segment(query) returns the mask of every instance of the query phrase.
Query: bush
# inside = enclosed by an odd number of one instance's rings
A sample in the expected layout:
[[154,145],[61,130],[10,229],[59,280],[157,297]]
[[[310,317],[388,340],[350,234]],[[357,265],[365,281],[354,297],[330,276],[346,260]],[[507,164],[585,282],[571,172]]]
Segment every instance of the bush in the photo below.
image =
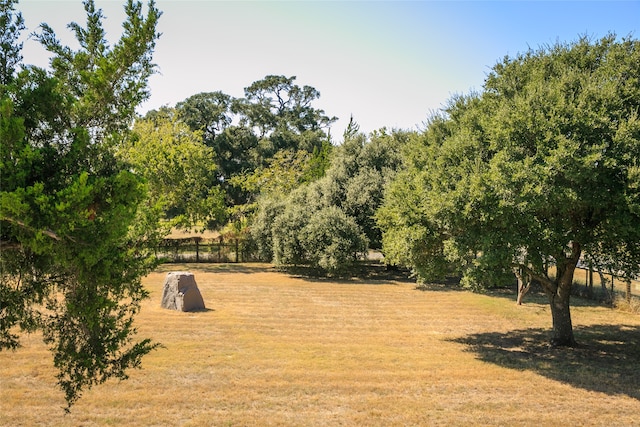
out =
[[309,221],[309,214],[304,204],[292,203],[290,198],[282,213],[278,215],[274,218],[272,229],[273,257],[273,262],[277,265],[307,265],[308,262],[302,240],[303,236],[302,231]]
[[314,213],[310,218],[302,233],[302,244],[305,249],[307,261],[311,267],[318,268],[329,273],[339,273],[352,266],[367,249],[367,239],[353,218],[347,215],[340,209],[334,206],[330,206]]
[[368,240],[354,219],[346,214],[343,210],[335,206],[322,207],[313,203],[313,185],[294,191],[287,199],[285,203],[271,201],[262,203],[252,227],[252,237],[262,256],[270,256],[275,265],[286,266],[307,266],[329,274],[339,273],[349,268],[367,249]]
[[273,230],[275,219],[283,213],[285,205],[284,201],[273,198],[265,198],[260,199],[258,211],[252,221],[250,229],[250,241],[249,245],[255,250],[255,257],[259,260],[268,262],[272,261],[274,257],[273,242]]

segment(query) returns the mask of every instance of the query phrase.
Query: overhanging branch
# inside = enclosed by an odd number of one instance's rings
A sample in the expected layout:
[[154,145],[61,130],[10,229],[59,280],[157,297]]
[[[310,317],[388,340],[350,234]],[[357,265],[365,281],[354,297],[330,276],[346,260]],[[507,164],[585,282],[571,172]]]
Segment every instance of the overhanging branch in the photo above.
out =
[[[24,222],[7,216],[2,216],[1,220],[9,222],[18,226],[35,234],[39,231],[45,235],[57,241],[63,240],[54,232],[49,229],[38,230],[33,227],[26,225]],[[72,240],[74,239],[69,239]]]

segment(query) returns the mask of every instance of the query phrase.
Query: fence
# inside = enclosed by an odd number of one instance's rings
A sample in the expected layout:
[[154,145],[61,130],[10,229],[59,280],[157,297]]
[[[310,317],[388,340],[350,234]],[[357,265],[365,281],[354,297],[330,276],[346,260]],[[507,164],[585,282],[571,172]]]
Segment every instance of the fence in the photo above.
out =
[[[242,239],[220,236],[215,238],[196,237],[164,239],[156,251],[156,257],[163,262],[172,263],[188,262],[203,263],[249,262],[257,260],[250,249],[246,247],[245,243]],[[632,297],[640,298],[640,281],[626,282],[610,273],[600,275],[598,272],[591,271],[583,265],[579,265],[574,276],[574,292],[587,297],[598,299],[610,299],[615,293],[622,294],[628,299]],[[594,275],[600,279],[598,285],[594,286]]]
[[628,281],[621,278],[612,273],[603,273],[590,269],[584,265],[579,265],[574,274],[574,286],[578,294],[591,298],[609,300],[613,295],[618,294],[623,296],[629,301],[632,297],[640,299],[640,281],[636,280],[632,280]]
[[252,261],[244,246],[243,241],[237,238],[225,238],[221,236],[216,238],[193,237],[174,239],[164,239],[156,250],[156,257],[162,261],[170,263],[187,262],[203,262],[210,263],[241,262]]

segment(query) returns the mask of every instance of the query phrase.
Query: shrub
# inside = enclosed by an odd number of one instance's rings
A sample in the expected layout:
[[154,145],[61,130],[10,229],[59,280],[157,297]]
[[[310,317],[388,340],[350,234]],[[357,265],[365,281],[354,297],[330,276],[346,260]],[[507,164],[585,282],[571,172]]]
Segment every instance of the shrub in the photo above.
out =
[[272,229],[273,261],[276,265],[307,265],[308,261],[305,255],[305,250],[302,241],[302,230],[308,224],[309,218],[308,211],[303,204],[293,203],[290,198],[282,213],[278,215],[274,218]]
[[274,198],[265,197],[260,200],[258,210],[252,221],[250,231],[250,241],[249,245],[255,250],[255,257],[262,261],[270,262],[274,259],[273,240],[273,229],[275,220],[277,216],[283,213],[285,205],[284,201]]
[[339,273],[352,266],[367,249],[367,238],[353,218],[345,214],[341,209],[331,205],[318,211],[309,217],[309,221],[302,231],[302,244],[304,248],[308,264],[312,267],[321,269],[329,273]]

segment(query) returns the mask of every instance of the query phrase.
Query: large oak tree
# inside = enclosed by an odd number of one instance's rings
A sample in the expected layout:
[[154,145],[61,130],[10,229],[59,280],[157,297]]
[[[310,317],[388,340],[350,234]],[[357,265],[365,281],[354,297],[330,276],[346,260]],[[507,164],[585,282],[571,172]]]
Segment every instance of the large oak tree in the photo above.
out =
[[[570,295],[574,272],[579,261],[584,258],[604,269],[629,278],[639,272],[640,256],[640,42],[611,35],[595,42],[583,37],[572,44],[560,44],[529,51],[514,58],[507,57],[492,68],[481,93],[455,98],[443,115],[432,119],[426,131],[413,142],[405,169],[388,189],[384,206],[378,216],[384,235],[384,247],[390,260],[412,266],[423,281],[451,266],[463,273],[465,282],[472,285],[493,284],[515,274],[525,275],[539,281],[549,298],[553,322],[553,344],[575,345],[570,314]],[[555,274],[547,274],[547,263],[555,265]]]

